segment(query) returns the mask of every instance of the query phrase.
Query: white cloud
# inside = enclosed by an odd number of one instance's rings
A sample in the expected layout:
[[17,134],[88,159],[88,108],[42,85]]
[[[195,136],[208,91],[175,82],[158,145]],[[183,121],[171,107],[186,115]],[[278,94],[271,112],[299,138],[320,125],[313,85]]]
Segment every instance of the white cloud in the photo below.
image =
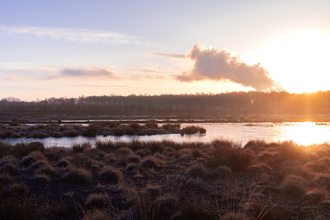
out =
[[239,55],[235,55],[231,52],[227,50],[221,50],[219,51],[215,48],[205,48],[200,44],[195,44],[186,55],[186,57],[195,62],[193,69],[183,72],[179,75],[175,75],[176,79],[182,82],[188,82],[208,80],[215,81],[220,81],[224,82],[229,81],[240,84],[246,87],[249,86],[257,90],[281,90],[280,86],[273,80],[266,69],[262,67],[260,63],[252,65],[242,62]]
[[184,59],[186,58],[185,54],[177,54],[169,53],[165,53],[157,52],[159,53],[151,52],[150,55],[164,57],[178,59]]
[[78,29],[56,28],[39,27],[29,26],[12,26],[0,25],[0,31],[12,35],[20,35],[26,37],[49,38],[53,40],[64,40],[77,43],[88,44],[104,43],[105,44],[146,44],[150,45],[151,43],[139,40],[137,37],[106,31],[99,30],[85,29]]

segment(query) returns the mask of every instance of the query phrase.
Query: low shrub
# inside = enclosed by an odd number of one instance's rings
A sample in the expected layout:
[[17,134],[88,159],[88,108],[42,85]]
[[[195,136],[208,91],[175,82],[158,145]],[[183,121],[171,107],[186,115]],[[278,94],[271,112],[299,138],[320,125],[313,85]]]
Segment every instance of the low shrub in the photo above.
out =
[[34,176],[29,179],[31,181],[35,181],[37,183],[47,184],[50,183],[50,179],[47,175],[43,174],[38,174]]
[[90,149],[92,147],[90,143],[86,142],[85,143],[81,143],[81,144],[76,143],[71,146],[72,151],[75,153],[81,153],[85,151],[83,150]]
[[228,178],[232,176],[232,174],[231,169],[225,166],[219,166],[219,167],[214,170],[214,171],[209,174],[209,177],[212,178]]
[[162,128],[167,131],[171,128],[175,128],[180,129],[181,125],[177,123],[172,123],[174,124],[169,123],[168,124],[164,124],[163,123]]
[[[249,203],[247,208],[248,212],[248,213],[254,217],[253,219],[259,219],[282,220],[283,218],[283,214],[287,211],[286,207],[282,205],[272,204],[271,200],[270,199],[267,201],[263,198],[262,197],[258,197],[258,199],[253,199],[253,201]],[[245,219],[248,219],[247,216],[245,216]],[[229,219],[231,218],[226,218]]]
[[295,143],[291,141],[284,141],[280,146],[280,153],[282,157],[286,160],[299,160],[303,159],[303,151],[301,148],[301,146],[299,146]]
[[147,122],[145,126],[148,128],[158,128],[158,124],[154,121],[149,121],[151,122]]
[[72,156],[72,164],[76,166],[77,167],[89,169],[91,168],[92,162],[91,158],[86,155],[82,153],[77,153]]
[[12,133],[11,131],[6,131],[8,130],[0,132],[0,137],[1,139],[5,139],[10,137]]
[[160,166],[161,165],[162,165],[161,161],[160,160],[156,160],[153,156],[149,156],[147,157],[141,162],[141,166],[144,168],[156,168]]
[[318,188],[319,189],[314,189],[305,194],[303,198],[306,202],[308,205],[312,206],[316,205],[320,202],[326,199],[327,195],[328,194],[326,190]]
[[215,219],[217,215],[218,216],[214,209],[208,201],[201,201],[199,202],[195,199],[188,199],[179,203],[180,216],[181,215],[179,219],[184,219],[197,220],[204,219],[202,220]]
[[[237,212],[239,213],[237,213],[233,211],[230,211],[228,212],[222,216],[221,215],[221,220],[250,220],[250,218],[244,213]],[[265,218],[260,218],[263,219]],[[259,219],[258,217],[257,219]],[[267,219],[266,217],[265,219]]]
[[116,152],[117,155],[128,156],[133,156],[134,154],[133,150],[129,148],[125,147],[118,149]]
[[116,143],[110,140],[106,141],[102,141],[96,140],[98,141],[95,141],[96,148],[100,150],[105,152],[110,153],[118,149]]
[[111,219],[111,212],[110,214],[109,210],[102,210],[96,209],[91,212],[86,212],[88,213],[84,216],[85,217],[81,219],[85,220],[107,220]]
[[50,161],[54,161],[56,162],[64,158],[69,156],[71,153],[69,149],[65,147],[48,147],[50,148],[46,148],[45,151],[44,156]]
[[46,132],[40,131],[34,131],[32,135],[33,138],[40,138],[40,139],[49,137],[49,136]]
[[29,168],[30,171],[35,171],[39,169],[43,166],[48,165],[45,161],[36,161],[38,162],[34,162]]
[[49,176],[56,177],[59,175],[59,171],[55,168],[51,166],[48,164],[42,166],[37,170],[34,172],[37,174],[41,174]]
[[136,156],[130,156],[132,157],[128,157],[127,160],[128,163],[139,163],[140,162],[140,158]]
[[100,210],[107,208],[110,204],[110,200],[107,194],[98,193],[96,194],[94,193],[89,195],[85,203],[86,207],[86,208],[91,209],[102,209]]
[[3,219],[9,220],[28,219],[34,219],[36,218],[35,213],[33,209],[34,205],[34,202],[30,199],[27,198],[24,194],[25,194],[27,189],[23,183],[18,184],[14,182],[11,186],[10,191],[6,194],[4,188],[0,187],[0,218]]
[[125,132],[122,128],[118,127],[117,127],[113,129],[114,135],[117,136],[121,136],[125,134]]
[[60,132],[54,132],[52,136],[52,137],[59,138],[63,137],[64,135]]
[[130,127],[136,131],[139,131],[141,129],[141,125],[137,123],[132,123],[131,122]]
[[99,178],[104,181],[107,181],[113,184],[117,184],[123,181],[123,177],[121,172],[117,169],[112,167],[104,167],[99,174]]
[[248,149],[244,149],[239,145],[232,142],[227,141],[223,140],[216,140],[212,142],[214,147],[212,148],[208,157],[206,161],[206,167],[211,168],[216,168],[223,165],[228,167],[234,172],[243,171],[255,163],[256,159],[255,153]]
[[20,174],[20,170],[18,166],[11,162],[7,163],[0,169],[0,171],[3,173],[7,173],[13,176],[18,176]]
[[156,185],[153,185],[147,184],[144,189],[143,189],[141,193],[142,193],[143,197],[150,199],[152,201],[158,197],[159,196],[160,196],[161,191],[160,186]]
[[199,126],[190,125],[192,126],[188,126],[184,127],[181,131],[181,135],[182,133],[185,134],[189,134],[202,133],[206,133],[206,129]]
[[163,154],[164,154],[169,157],[173,157],[176,153],[174,149],[170,147],[166,147],[163,152]]
[[295,198],[301,198],[305,195],[306,191],[303,185],[302,185],[298,183],[288,182],[286,182],[281,185],[281,191],[282,191],[284,195],[289,196]]
[[114,127],[118,127],[122,124],[121,123],[120,121],[110,121],[109,123],[108,121],[109,127],[113,128]]
[[209,175],[208,171],[202,166],[200,165],[197,165],[190,167],[185,173],[186,176],[196,178],[200,178],[204,179],[208,177]]
[[191,153],[194,158],[199,158],[203,157],[203,153],[198,149],[192,149],[192,152]]
[[91,185],[92,183],[92,176],[90,172],[82,168],[72,168],[66,173],[65,173],[61,179],[68,183],[80,185]]
[[89,124],[89,125],[83,132],[83,136],[90,137],[96,137],[98,130],[98,128],[96,124]]
[[57,164],[56,162],[56,166],[60,167],[65,168],[69,166],[70,166],[71,163],[67,160],[65,159],[60,160]]
[[64,136],[69,137],[76,137],[80,134],[79,133],[78,131],[74,129],[69,129],[71,130],[65,130],[63,134]]
[[14,133],[10,135],[10,138],[21,138],[22,137],[20,133]]
[[25,167],[29,167],[32,163],[36,162],[36,161],[35,157],[29,155],[29,156],[24,157],[20,162],[20,164],[19,162],[20,166]]

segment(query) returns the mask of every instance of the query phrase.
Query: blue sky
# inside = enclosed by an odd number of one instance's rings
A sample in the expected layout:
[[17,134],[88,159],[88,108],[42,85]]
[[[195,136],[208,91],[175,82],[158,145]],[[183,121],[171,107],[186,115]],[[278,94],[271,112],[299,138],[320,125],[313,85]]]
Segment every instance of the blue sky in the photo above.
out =
[[330,73],[327,63],[329,59],[330,19],[330,1],[154,1],[32,1],[13,1],[2,0],[0,4],[0,99],[6,97],[15,97],[25,100],[33,100],[51,97],[77,97],[82,95],[139,94],[179,94],[183,93],[240,91],[257,90],[286,90],[290,92],[307,92],[330,89],[326,82]]

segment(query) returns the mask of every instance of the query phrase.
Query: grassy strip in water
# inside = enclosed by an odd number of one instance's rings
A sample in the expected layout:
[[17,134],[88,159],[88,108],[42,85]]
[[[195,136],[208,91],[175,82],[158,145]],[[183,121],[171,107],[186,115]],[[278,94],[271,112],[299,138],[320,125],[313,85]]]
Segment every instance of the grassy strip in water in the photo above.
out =
[[0,139],[13,138],[20,138],[24,137],[31,138],[42,138],[53,137],[57,138],[64,137],[76,137],[80,135],[88,137],[94,137],[97,135],[101,135],[105,136],[110,135],[118,136],[127,135],[137,135],[142,136],[146,135],[169,134],[174,134],[185,133],[183,134],[205,133],[207,129],[197,126],[188,126],[180,130],[181,125],[177,123],[170,123],[164,124],[160,126],[155,122],[148,122],[144,124],[134,123],[126,124],[122,124],[118,121],[101,121],[97,122],[93,122],[87,126],[77,125],[78,124],[70,125],[66,125],[54,124],[29,126],[16,124],[14,126],[8,125],[0,125]]

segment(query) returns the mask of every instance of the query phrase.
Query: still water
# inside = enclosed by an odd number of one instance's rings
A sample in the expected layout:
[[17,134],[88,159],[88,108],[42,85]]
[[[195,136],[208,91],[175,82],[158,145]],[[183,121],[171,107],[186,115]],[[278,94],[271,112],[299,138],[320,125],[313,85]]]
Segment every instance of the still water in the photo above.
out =
[[8,142],[13,144],[18,143],[25,142],[40,141],[44,143],[46,147],[53,146],[62,146],[69,147],[75,143],[89,142],[94,144],[96,140],[130,141],[136,139],[143,141],[163,140],[165,139],[180,142],[191,142],[195,141],[204,142],[209,142],[217,138],[227,139],[239,143],[243,146],[250,140],[261,139],[265,140],[267,142],[274,142],[291,140],[300,145],[320,144],[326,142],[330,142],[330,123],[323,125],[317,125],[313,122],[300,122],[298,123],[255,123],[250,126],[246,126],[246,123],[202,123],[194,124],[190,123],[188,124],[182,123],[180,128],[190,125],[195,125],[203,127],[207,129],[207,133],[203,135],[197,134],[180,136],[180,134],[157,135],[151,136],[123,136],[119,137],[111,136],[98,136],[95,138],[89,138],[80,136],[75,138],[53,138],[51,137],[43,139],[26,138],[14,139],[5,139],[4,142]]

